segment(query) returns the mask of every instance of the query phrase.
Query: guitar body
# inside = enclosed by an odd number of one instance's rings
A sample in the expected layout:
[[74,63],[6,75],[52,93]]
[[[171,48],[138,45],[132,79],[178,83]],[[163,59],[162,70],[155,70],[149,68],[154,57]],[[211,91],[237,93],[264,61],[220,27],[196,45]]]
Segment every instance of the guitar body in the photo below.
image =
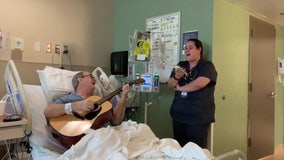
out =
[[[66,147],[68,148],[75,144],[85,135],[84,133],[87,129],[91,128],[92,129],[97,129],[102,127],[105,123],[109,122],[112,118],[112,104],[108,101],[106,101],[100,105],[101,107],[99,112],[93,119],[87,120],[89,119],[85,119],[83,120],[78,118],[71,114],[65,115],[58,117],[50,118],[49,123],[52,129],[52,133],[53,137]],[[100,101],[101,97],[97,96],[92,96],[87,98],[88,99],[94,102]]]
[[[77,143],[85,134],[83,133],[89,128],[93,129],[97,129],[103,126],[107,122],[109,122],[112,118],[112,104],[108,101],[114,96],[122,91],[122,88],[120,88],[102,98],[98,96],[93,96],[86,98],[94,102],[95,107],[93,111],[87,113],[79,110],[78,111],[74,110],[72,115],[64,115],[60,117],[50,118],[49,123],[52,129],[52,133],[53,137],[66,147],[69,148],[73,145]],[[145,80],[140,78],[128,83],[130,86],[134,84],[139,84],[145,82]]]

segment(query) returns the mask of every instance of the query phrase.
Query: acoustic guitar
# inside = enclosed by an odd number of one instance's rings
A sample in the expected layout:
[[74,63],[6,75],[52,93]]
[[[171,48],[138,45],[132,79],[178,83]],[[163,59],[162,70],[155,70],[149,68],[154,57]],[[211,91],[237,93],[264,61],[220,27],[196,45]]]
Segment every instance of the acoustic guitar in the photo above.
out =
[[[59,141],[63,145],[68,148],[75,144],[85,135],[84,132],[89,128],[93,129],[97,129],[102,127],[105,123],[109,122],[112,118],[112,105],[109,101],[111,98],[118,94],[122,91],[122,87],[102,98],[98,96],[91,96],[86,99],[94,102],[94,108],[92,111],[88,112],[77,111],[73,111],[73,114],[68,114],[58,117],[54,117],[49,119],[49,125],[51,126],[52,132],[53,137]],[[145,80],[140,78],[128,83],[130,86],[134,84],[139,84],[144,82]]]

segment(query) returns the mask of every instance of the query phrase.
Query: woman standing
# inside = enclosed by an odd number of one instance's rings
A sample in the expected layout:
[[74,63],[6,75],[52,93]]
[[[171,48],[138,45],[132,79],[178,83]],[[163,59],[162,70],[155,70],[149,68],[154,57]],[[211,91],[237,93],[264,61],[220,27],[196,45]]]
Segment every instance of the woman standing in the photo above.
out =
[[203,46],[201,41],[197,39],[190,39],[186,42],[185,49],[185,61],[180,61],[177,66],[172,71],[168,83],[169,88],[175,89],[175,95],[171,106],[170,113],[172,118],[174,137],[180,144],[182,146],[189,142],[193,142],[199,145],[200,147],[205,148],[207,147],[207,136],[209,127],[211,123],[215,121],[215,110],[214,93],[217,77],[217,71],[216,71],[213,63],[202,59]]

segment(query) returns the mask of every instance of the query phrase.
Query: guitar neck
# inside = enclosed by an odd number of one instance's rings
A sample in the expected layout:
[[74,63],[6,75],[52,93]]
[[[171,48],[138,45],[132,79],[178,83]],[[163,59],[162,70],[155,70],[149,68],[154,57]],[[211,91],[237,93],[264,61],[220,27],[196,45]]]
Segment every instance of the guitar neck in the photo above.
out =
[[[118,94],[122,91],[122,87],[121,87],[117,89],[111,93],[105,96],[97,101],[95,101],[94,107],[93,111],[92,111],[88,113],[84,113],[77,111],[73,111],[73,115],[78,118],[84,120],[85,118],[89,120],[95,117],[97,114],[96,112],[100,113],[99,109],[101,109],[101,105],[103,105],[103,103],[109,100],[113,97]],[[127,83],[130,85],[128,86],[131,86],[134,84],[137,84],[145,82],[145,80],[140,78],[132,82]]]
[[106,101],[110,100],[112,98],[116,95],[120,93],[122,91],[122,87],[118,89],[117,89],[111,93],[106,96],[102,98],[98,101],[96,103],[97,105],[101,105],[102,104]]
[[[107,95],[95,103],[98,105],[101,105],[102,104],[106,101],[110,100],[111,98],[118,94],[122,91],[122,87],[121,87],[117,89],[111,93]],[[131,86],[135,83],[133,82],[130,82],[128,83],[130,87]]]

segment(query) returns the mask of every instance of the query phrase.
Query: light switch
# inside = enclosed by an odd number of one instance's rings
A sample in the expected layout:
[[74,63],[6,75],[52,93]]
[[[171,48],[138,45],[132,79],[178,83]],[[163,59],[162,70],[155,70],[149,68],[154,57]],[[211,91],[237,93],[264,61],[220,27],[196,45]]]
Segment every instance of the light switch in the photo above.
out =
[[40,52],[41,50],[41,43],[39,41],[35,41],[34,44],[34,51],[36,52]]

